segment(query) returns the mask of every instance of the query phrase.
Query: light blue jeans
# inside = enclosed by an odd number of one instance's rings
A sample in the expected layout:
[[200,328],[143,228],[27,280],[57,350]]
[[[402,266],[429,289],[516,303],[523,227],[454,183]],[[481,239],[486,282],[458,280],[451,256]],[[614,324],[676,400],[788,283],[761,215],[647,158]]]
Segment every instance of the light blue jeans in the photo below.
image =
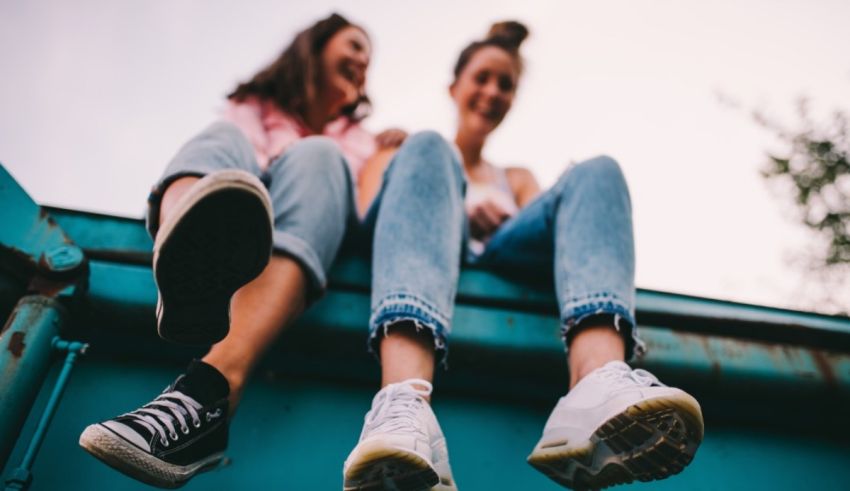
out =
[[[226,121],[212,124],[180,149],[149,197],[148,227],[152,236],[156,234],[161,196],[166,186],[181,176],[200,176],[223,169],[238,168],[260,177],[270,192],[275,218],[274,251],[290,256],[301,265],[310,282],[310,301],[318,298],[327,286],[327,273],[347,233],[351,241],[370,250],[372,258],[372,309],[369,324],[369,348],[374,350],[383,332],[396,322],[407,321],[434,333],[435,345],[442,359],[446,352],[460,267],[467,252],[465,245],[468,235],[463,201],[465,178],[456,151],[436,132],[421,132],[408,137],[388,165],[379,193],[361,222],[356,219],[353,183],[349,169],[336,143],[325,137],[309,137],[293,144],[263,172],[257,163],[251,145],[238,128]],[[507,270],[532,270],[555,277],[564,335],[590,316],[610,315],[616,327],[631,332],[628,357],[642,346],[634,331],[634,257],[629,199],[625,181],[615,161],[602,157],[572,167],[556,185],[507,222],[495,233],[481,256],[469,258],[472,263]]]
[[577,327],[602,322],[614,325],[625,336],[627,360],[642,353],[646,348],[635,330],[634,246],[629,192],[623,175],[617,163],[609,157],[598,157],[570,167],[554,185],[499,228],[480,256],[473,256],[465,246],[469,236],[463,201],[465,182],[458,156],[438,134],[428,132],[408,138],[386,170],[382,189],[362,225],[373,241],[372,315],[370,321],[370,347],[374,349],[379,338],[389,326],[399,321],[411,321],[434,332],[436,346],[443,356],[446,351],[461,260],[509,274],[519,272],[539,278],[550,278],[554,281],[566,347]]
[[287,255],[296,260],[305,272],[309,283],[308,302],[317,299],[327,286],[326,273],[337,254],[346,231],[357,223],[354,205],[354,190],[348,166],[335,142],[327,137],[313,136],[305,138],[290,146],[285,153],[272,161],[264,172],[257,163],[253,147],[238,127],[228,122],[217,122],[208,127],[184,145],[168,165],[163,176],[153,189],[149,197],[147,223],[150,234],[155,237],[159,221],[159,207],[162,195],[167,186],[178,178],[186,176],[202,176],[222,169],[239,169],[250,173],[261,179],[268,189],[272,204],[274,219],[273,246],[276,253]]
[[634,282],[635,260],[630,198],[625,179],[617,162],[609,157],[601,156],[571,166],[556,183],[502,225],[490,239],[481,255],[468,257],[470,263],[492,268],[510,275],[521,271],[523,276],[554,279],[564,340],[567,347],[576,327],[602,322],[614,325],[624,336],[627,360],[644,353],[645,345],[637,335],[635,319],[635,289]]
[[369,348],[374,352],[381,335],[394,323],[402,321],[413,322],[417,327],[430,329],[434,334],[435,345],[440,358],[445,358],[461,261],[463,254],[465,219],[463,199],[465,184],[463,169],[453,148],[438,133],[427,131],[409,136],[396,153],[385,171],[382,186],[361,224],[361,237],[372,238],[372,310],[370,320]]
[[227,122],[216,122],[184,145],[170,163],[149,196],[148,229],[153,237],[158,230],[160,198],[169,184],[183,176],[201,176],[223,169],[240,169],[255,175],[266,184],[271,198],[274,216],[273,248],[276,252],[294,258],[302,267],[310,282],[309,302],[319,298],[327,286],[327,273],[345,237],[356,246],[369,251],[374,243],[372,286],[372,313],[370,321],[370,350],[374,347],[380,329],[399,321],[409,321],[433,331],[438,351],[445,351],[462,254],[464,222],[463,203],[464,176],[458,160],[450,146],[435,131],[410,135],[394,156],[385,173],[382,187],[362,222],[357,220],[352,180],[349,168],[339,148],[331,139],[320,136],[307,137],[292,145],[263,171],[256,161],[252,146],[237,127]]

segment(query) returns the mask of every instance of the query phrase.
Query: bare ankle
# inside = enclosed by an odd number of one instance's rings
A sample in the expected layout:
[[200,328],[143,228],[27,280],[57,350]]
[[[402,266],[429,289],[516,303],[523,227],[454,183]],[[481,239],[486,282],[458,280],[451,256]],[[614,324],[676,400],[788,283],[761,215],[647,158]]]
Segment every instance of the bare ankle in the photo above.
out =
[[167,186],[164,192],[160,206],[159,225],[163,224],[170,216],[175,205],[180,199],[200,178],[195,176],[186,176],[177,179]]
[[614,326],[607,325],[589,326],[584,328],[573,337],[569,349],[569,357],[568,362],[570,374],[570,388],[572,388],[589,373],[611,361],[625,361],[625,343],[621,335]]
[[396,383],[411,379],[422,379],[429,382],[433,380],[435,355],[433,336],[429,329],[417,327],[413,322],[401,322],[389,327],[386,334],[381,339],[379,348],[382,365],[382,387],[392,383]]

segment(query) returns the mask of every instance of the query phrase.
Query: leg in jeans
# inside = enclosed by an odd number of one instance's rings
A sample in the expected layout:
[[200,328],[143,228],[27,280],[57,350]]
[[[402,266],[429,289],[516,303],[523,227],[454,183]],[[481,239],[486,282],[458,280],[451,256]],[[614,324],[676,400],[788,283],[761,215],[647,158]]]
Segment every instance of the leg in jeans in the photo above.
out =
[[553,186],[502,226],[489,241],[483,254],[474,263],[515,271],[531,271],[540,276],[554,277],[557,298],[561,313],[562,332],[569,347],[568,356],[572,387],[586,374],[610,361],[627,359],[643,351],[643,344],[636,336],[634,316],[634,247],[630,203],[627,185],[617,163],[608,157],[599,157],[573,166]]
[[649,371],[632,369],[622,361],[643,351],[643,344],[636,336],[634,313],[634,250],[628,189],[617,162],[604,156],[575,165],[560,178],[556,185],[510,220],[494,235],[477,262],[530,270],[544,276],[554,265],[554,277],[571,374],[570,392],[559,401],[546,423],[542,437],[529,458],[531,464],[557,482],[571,488],[601,488],[632,481],[658,479],[680,472],[691,460],[702,438],[703,426],[699,403],[682,390],[663,386]]
[[351,181],[347,165],[336,145],[326,137],[308,137],[291,146],[284,155],[273,162],[263,177],[268,184],[274,211],[273,256],[267,267],[259,277],[239,290],[234,296],[231,306],[231,330],[227,337],[215,345],[203,360],[219,369],[230,382],[232,407],[237,403],[248,375],[265,350],[283,329],[289,325],[308,303],[315,299],[327,287],[326,273],[337,253],[347,226],[353,217],[353,198]]
[[[160,211],[152,204],[150,217],[162,223],[168,216],[171,203],[177,202],[200,176],[220,170],[237,168],[257,176],[267,183],[274,214],[273,248],[274,254],[261,275],[237,291],[232,300],[230,330],[226,338],[215,345],[203,360],[218,369],[229,382],[231,410],[235,409],[248,375],[267,347],[276,337],[326,285],[325,274],[337,252],[347,225],[351,219],[353,195],[351,181],[347,166],[337,146],[329,139],[322,137],[310,137],[293,144],[284,155],[273,161],[265,173],[260,170],[249,143],[235,126],[227,123],[216,123],[182,148],[165,172],[166,176],[157,188],[165,190]],[[153,234],[158,229],[148,222]]]
[[[383,185],[364,221],[364,228],[373,229],[373,259],[372,312],[370,320],[370,346],[383,345],[394,324],[412,324],[427,335],[427,351],[433,354],[434,348],[443,355],[447,347],[446,342],[449,335],[459,271],[464,228],[463,195],[464,177],[454,152],[440,136],[431,131],[412,135],[399,150],[386,171]],[[399,381],[393,373],[383,373],[386,382]]]
[[457,157],[449,145],[435,132],[423,132],[409,137],[394,157],[385,174],[383,186],[362,224],[367,234],[373,231],[373,275],[369,346],[379,352],[382,365],[382,389],[375,397],[359,442],[345,463],[345,489],[378,488],[390,481],[400,490],[432,489],[454,490],[445,440],[429,404],[436,352],[445,357],[460,265],[464,225],[463,198],[464,176]]
[[[259,276],[242,287],[232,296],[229,334],[209,351],[203,362],[196,361],[157,399],[135,411],[88,427],[80,438],[80,444],[92,454],[119,470],[146,483],[166,487],[175,487],[220,461],[227,443],[229,417],[241,394],[245,379],[271,341],[325,287],[325,273],[337,251],[349,219],[353,218],[353,193],[348,169],[337,147],[324,138],[308,138],[292,146],[262,174],[256,163],[251,146],[238,129],[230,124],[216,123],[184,146],[169,166],[165,177],[152,195],[148,226],[153,234],[170,219],[169,203],[181,203],[181,197],[172,193],[193,193],[193,186],[203,186],[203,179],[232,175],[235,168],[264,179],[267,184],[274,212],[273,256]],[[160,196],[166,209],[159,210]]]

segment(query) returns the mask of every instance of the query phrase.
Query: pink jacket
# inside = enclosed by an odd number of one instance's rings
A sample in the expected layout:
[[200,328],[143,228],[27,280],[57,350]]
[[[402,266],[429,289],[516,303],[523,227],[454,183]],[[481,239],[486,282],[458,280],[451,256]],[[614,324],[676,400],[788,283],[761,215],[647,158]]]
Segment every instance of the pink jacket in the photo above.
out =
[[[312,134],[310,130],[297,118],[280,110],[272,101],[249,96],[244,102],[228,101],[223,113],[223,119],[236,125],[246,136],[254,148],[257,161],[264,171],[273,159],[284,153],[289,146],[299,140]],[[349,165],[353,177],[356,181],[360,171],[368,158],[376,151],[376,145],[374,136],[357,123],[351,123],[343,116],[326,125],[322,134],[330,138],[338,144]]]

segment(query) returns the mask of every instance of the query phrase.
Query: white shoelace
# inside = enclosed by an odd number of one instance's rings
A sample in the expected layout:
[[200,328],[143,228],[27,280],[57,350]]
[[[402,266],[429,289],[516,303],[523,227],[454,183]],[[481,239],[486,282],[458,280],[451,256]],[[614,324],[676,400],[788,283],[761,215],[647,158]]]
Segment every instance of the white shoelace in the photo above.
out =
[[620,362],[610,362],[597,370],[597,375],[607,380],[610,380],[615,387],[634,385],[645,387],[656,385],[659,386],[665,386],[651,373],[643,369],[631,369],[627,364]]
[[[399,431],[406,432],[414,431],[426,437],[417,414],[426,402],[424,398],[432,393],[433,387],[430,382],[420,379],[410,379],[403,382],[387,385],[376,395],[373,404],[373,409],[367,413],[364,426],[364,434],[375,432],[391,433]],[[426,388],[424,389],[414,387],[415,384]]]
[[188,434],[190,430],[188,426],[187,416],[191,418],[191,424],[196,428],[200,427],[201,423],[198,411],[203,406],[192,398],[178,391],[170,391],[162,394],[152,401],[141,408],[129,413],[122,415],[133,419],[153,433],[157,433],[161,444],[167,447],[169,443],[169,437],[173,440],[177,440],[178,436],[175,422],[179,423],[179,429],[184,434]]

